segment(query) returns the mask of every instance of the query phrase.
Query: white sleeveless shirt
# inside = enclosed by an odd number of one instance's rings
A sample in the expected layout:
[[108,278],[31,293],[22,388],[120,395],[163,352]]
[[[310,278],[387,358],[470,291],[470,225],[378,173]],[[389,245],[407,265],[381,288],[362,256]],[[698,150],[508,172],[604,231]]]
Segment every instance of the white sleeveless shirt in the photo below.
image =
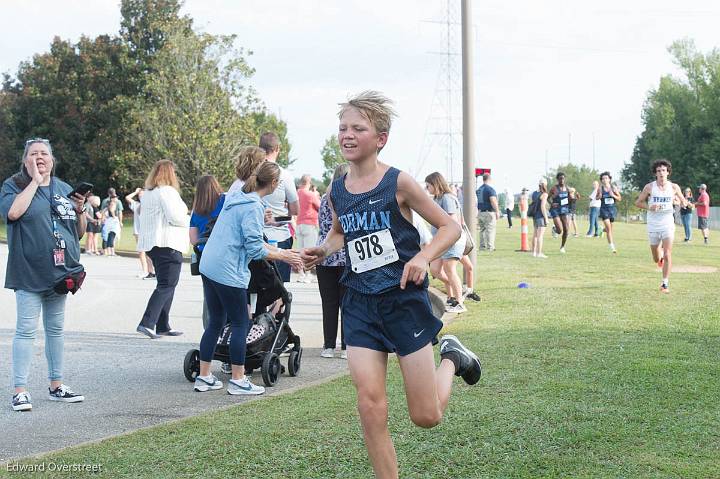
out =
[[663,189],[658,186],[657,181],[653,181],[652,186],[651,193],[648,199],[648,208],[658,204],[661,208],[656,211],[648,210],[647,215],[647,224],[648,232],[662,232],[670,229],[674,230],[675,226],[673,214],[673,199],[675,195],[672,183],[668,181]]

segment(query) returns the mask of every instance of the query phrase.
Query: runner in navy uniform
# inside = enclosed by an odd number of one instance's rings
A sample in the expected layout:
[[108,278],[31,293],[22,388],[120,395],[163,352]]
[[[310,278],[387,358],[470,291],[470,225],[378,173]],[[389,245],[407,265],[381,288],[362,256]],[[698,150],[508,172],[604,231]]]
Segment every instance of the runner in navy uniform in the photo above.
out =
[[[480,379],[481,366],[477,356],[463,346],[455,336],[445,335],[440,340],[441,363],[436,370],[432,345],[443,324],[432,313],[427,291],[427,270],[430,261],[440,256],[459,239],[462,229],[421,188],[409,175],[378,161],[377,155],[387,142],[393,112],[390,101],[379,93],[370,91],[363,93],[341,105],[338,137],[343,155],[350,165],[350,173],[332,183],[330,197],[333,213],[333,225],[323,245],[302,251],[307,267],[311,267],[345,245],[347,262],[342,282],[348,287],[342,306],[350,372],[357,391],[358,407],[369,457],[377,478],[398,478],[398,463],[387,425],[388,413],[386,382],[388,352],[397,354],[404,381],[409,414],[414,423],[426,429],[439,424],[450,397],[453,375],[461,376],[470,385]],[[439,230],[432,240],[421,252],[418,233],[412,224],[412,209]]]
[[559,171],[556,176],[557,184],[550,189],[549,196],[551,200],[550,215],[554,223],[554,229],[558,234],[562,233],[562,238],[560,252],[565,253],[565,246],[569,231],[568,214],[570,213],[569,202],[569,189],[565,183],[565,174]]
[[600,176],[600,184],[594,196],[601,200],[599,216],[603,222],[604,228],[607,234],[607,238],[610,249],[613,253],[617,253],[614,242],[613,225],[617,213],[616,202],[621,201],[621,196],[618,188],[611,183],[612,178],[609,172],[605,171]]

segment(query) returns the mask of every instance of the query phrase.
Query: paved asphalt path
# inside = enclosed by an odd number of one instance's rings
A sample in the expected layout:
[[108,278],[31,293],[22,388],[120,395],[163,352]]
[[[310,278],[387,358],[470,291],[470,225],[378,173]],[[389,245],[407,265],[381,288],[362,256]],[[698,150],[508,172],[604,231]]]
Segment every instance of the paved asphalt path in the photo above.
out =
[[[199,278],[190,276],[188,265],[184,263],[171,314],[171,326],[186,333],[181,337],[150,340],[134,332],[154,286],[154,281],[137,279],[138,261],[132,258],[114,257],[110,258],[82,255],[82,261],[89,273],[83,288],[76,296],[68,296],[65,324],[64,382],[87,397],[85,403],[69,404],[52,402],[47,399],[47,365],[44,355],[44,334],[40,320],[29,380],[29,390],[33,399],[33,411],[26,413],[13,412],[10,406],[11,392],[11,352],[15,323],[15,299],[12,290],[0,289],[0,375],[5,375],[6,395],[0,394],[0,462],[53,450],[188,416],[199,414],[248,400],[225,394],[224,389],[201,394],[193,392],[191,383],[184,378],[182,368],[184,355],[189,349],[196,348],[202,333],[202,288]],[[347,371],[345,360],[319,358],[319,348],[323,345],[320,300],[316,284],[290,283],[289,289],[294,293],[291,327],[301,337],[304,350],[300,376],[293,378],[283,374],[276,386],[268,389],[268,395],[290,388],[303,386]],[[0,243],[0,280],[3,284],[7,259],[7,245]],[[214,372],[225,383],[227,378],[215,363]],[[257,370],[253,375],[255,383],[263,384]]]

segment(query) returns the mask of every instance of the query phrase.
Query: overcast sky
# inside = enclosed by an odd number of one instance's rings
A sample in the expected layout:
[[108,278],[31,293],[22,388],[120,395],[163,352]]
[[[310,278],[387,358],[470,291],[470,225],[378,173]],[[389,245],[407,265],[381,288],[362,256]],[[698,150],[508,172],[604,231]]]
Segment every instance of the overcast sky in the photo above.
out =
[[[476,130],[476,166],[493,168],[496,187],[517,191],[523,186],[534,186],[547,165],[552,168],[568,160],[593,166],[593,134],[596,167],[618,174],[631,154],[635,138],[642,130],[641,109],[647,93],[664,74],[678,74],[666,49],[675,39],[692,38],[703,52],[717,46],[720,4],[710,0],[606,0],[602,3],[553,0],[486,0],[473,2]],[[337,131],[336,104],[352,94],[369,88],[383,91],[396,102],[398,116],[381,159],[421,178],[436,170],[459,182],[462,140],[456,135],[453,152],[457,166],[451,175],[447,168],[446,123],[432,118],[448,116],[442,56],[435,53],[447,50],[446,27],[434,22],[446,19],[447,1],[373,0],[357,1],[187,0],[183,12],[193,17],[197,28],[211,33],[238,34],[238,45],[255,52],[248,60],[257,71],[251,82],[268,108],[287,121],[296,176],[307,172],[320,177],[322,169],[319,152],[326,138]],[[115,34],[120,28],[119,2],[114,0],[0,0],[0,71],[15,73],[20,62],[47,50],[54,35],[75,41],[82,35]],[[459,90],[450,107],[457,124],[461,126]],[[459,56],[452,57],[457,69],[452,90],[460,87]],[[451,50],[459,51],[459,29],[451,33]],[[459,22],[459,0],[451,1],[451,12]]]

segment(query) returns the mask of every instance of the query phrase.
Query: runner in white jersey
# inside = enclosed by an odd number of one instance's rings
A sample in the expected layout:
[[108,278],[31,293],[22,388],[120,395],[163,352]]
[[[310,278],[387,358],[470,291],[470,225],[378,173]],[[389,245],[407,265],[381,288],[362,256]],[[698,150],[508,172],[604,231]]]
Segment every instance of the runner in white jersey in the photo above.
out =
[[680,203],[683,207],[687,207],[687,202],[683,195],[679,186],[667,180],[672,168],[669,161],[660,159],[654,162],[651,169],[657,180],[645,185],[635,204],[639,208],[647,209],[647,226],[651,252],[653,259],[663,271],[663,279],[659,290],[664,293],[669,293],[669,276],[672,264],[671,254],[675,228],[673,213],[674,202]]

